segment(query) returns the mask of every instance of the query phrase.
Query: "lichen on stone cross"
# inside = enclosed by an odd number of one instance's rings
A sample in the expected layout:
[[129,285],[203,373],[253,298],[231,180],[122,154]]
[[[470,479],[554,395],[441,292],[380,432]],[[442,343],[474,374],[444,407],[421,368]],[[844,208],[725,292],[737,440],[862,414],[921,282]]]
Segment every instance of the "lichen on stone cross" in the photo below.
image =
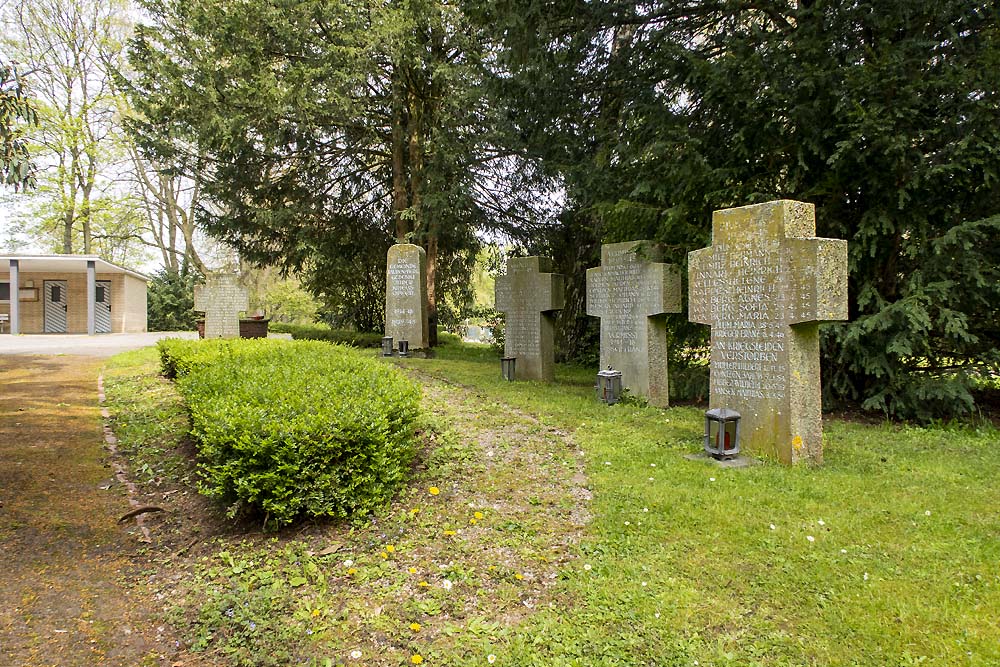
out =
[[562,309],[564,304],[564,280],[561,274],[551,273],[551,260],[543,257],[510,258],[507,263],[507,273],[496,280],[496,309],[505,312],[505,357],[515,357],[515,379],[554,381],[554,327],[555,311]]
[[601,246],[601,266],[587,270],[587,314],[601,318],[600,369],[611,367],[622,372],[622,384],[634,395],[647,398],[650,404],[666,408],[669,403],[668,365],[666,314],[681,312],[681,285],[680,274],[676,266],[659,262],[662,253],[651,241],[632,241]]
[[787,464],[822,461],[821,389],[818,326],[819,322],[847,319],[847,244],[846,240],[816,238],[814,205],[787,199],[749,206],[715,211],[713,217],[712,246],[689,254],[689,320],[711,325],[710,408],[732,408],[741,413],[741,447],[752,453],[772,456]]
[[194,287],[194,310],[205,312],[205,338],[239,338],[239,313],[249,308],[248,291],[239,284],[239,275],[231,273],[207,274],[205,284]]

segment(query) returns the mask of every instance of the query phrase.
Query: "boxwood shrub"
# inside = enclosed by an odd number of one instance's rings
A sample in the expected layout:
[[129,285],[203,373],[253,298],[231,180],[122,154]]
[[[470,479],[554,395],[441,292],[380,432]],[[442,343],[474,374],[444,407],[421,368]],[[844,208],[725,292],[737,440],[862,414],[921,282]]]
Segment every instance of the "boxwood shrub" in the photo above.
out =
[[367,513],[386,503],[404,478],[413,452],[414,425],[419,411],[420,389],[395,368],[347,347],[318,342],[254,339],[222,341],[163,341],[159,346],[165,374],[173,374],[191,415],[192,434],[197,441],[202,493],[229,502],[231,516],[250,507],[263,513],[268,527],[281,527],[301,517],[347,518]]
[[294,340],[319,340],[336,343],[340,343],[354,347],[365,348],[381,347],[382,333],[360,332],[334,329],[321,325],[301,325],[270,322],[269,327],[270,331],[290,334]]

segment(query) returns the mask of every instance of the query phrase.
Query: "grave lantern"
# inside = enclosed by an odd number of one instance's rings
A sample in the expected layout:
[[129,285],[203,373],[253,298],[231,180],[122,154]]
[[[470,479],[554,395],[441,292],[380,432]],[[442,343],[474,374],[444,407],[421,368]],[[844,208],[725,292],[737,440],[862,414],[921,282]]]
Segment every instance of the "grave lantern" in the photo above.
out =
[[408,340],[399,340],[398,343],[398,353],[400,357],[408,357]]
[[503,379],[511,382],[515,380],[515,375],[516,357],[503,357],[501,360],[501,370]]
[[607,370],[599,371],[597,375],[597,381],[596,390],[598,400],[610,405],[617,403],[620,400],[622,387],[622,372],[615,370],[609,366]]
[[393,354],[393,337],[382,337],[382,357],[391,357]]
[[705,425],[704,448],[707,453],[717,459],[722,459],[734,457],[739,453],[740,443],[740,414],[735,410],[724,408],[709,409],[705,414]]

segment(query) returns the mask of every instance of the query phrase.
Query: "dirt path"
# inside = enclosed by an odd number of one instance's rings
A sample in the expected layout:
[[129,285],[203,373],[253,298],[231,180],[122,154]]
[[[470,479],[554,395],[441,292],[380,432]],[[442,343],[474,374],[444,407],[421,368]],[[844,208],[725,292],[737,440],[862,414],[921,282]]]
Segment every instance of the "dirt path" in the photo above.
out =
[[143,595],[142,569],[147,558],[133,522],[119,526],[116,519],[130,509],[125,495],[105,463],[96,384],[100,360],[86,357],[0,356],[0,611],[0,666],[9,667],[56,665],[64,667],[99,665],[171,665],[180,662],[169,629],[156,619],[160,609]]

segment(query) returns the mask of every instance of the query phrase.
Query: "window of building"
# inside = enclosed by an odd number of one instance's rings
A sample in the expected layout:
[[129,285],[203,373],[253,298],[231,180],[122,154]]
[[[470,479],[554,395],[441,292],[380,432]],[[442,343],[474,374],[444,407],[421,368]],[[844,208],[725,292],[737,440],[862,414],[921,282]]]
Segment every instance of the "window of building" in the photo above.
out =
[[0,301],[5,301],[9,302],[10,298],[10,282],[0,282]]

